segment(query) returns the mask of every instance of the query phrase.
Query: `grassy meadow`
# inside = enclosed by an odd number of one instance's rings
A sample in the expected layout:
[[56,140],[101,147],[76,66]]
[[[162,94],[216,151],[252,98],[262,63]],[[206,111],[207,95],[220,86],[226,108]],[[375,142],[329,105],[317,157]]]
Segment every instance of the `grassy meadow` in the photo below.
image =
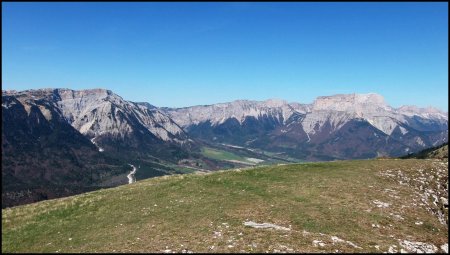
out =
[[[406,160],[386,159],[293,164],[224,171],[205,174],[191,174],[157,177],[114,188],[100,190],[71,197],[46,201],[2,210],[2,252],[215,252],[385,252],[392,248],[400,251],[400,242],[404,240],[429,243],[438,247],[447,242],[448,236],[448,214],[445,215],[447,223],[443,224],[433,212],[432,202],[424,202],[419,184],[444,196],[441,185],[448,184],[448,164],[442,161],[410,159]],[[247,221],[276,224],[290,229],[284,230],[253,228],[243,225]],[[431,181],[416,183],[413,177],[422,175],[428,180],[428,176],[434,176]],[[222,155],[217,157],[232,157]]]

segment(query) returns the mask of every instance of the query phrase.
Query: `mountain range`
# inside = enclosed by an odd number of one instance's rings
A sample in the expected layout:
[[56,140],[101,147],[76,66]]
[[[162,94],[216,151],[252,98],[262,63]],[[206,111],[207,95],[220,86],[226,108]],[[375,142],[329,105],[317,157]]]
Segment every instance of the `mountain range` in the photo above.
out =
[[127,175],[131,170],[129,164],[138,165],[137,173],[143,178],[183,172],[179,169],[208,170],[237,166],[242,162],[212,158],[204,153],[204,148],[212,148],[242,153],[254,160],[266,160],[272,155],[284,160],[305,161],[366,158],[382,156],[399,156],[448,142],[448,113],[432,108],[418,108],[410,105],[392,109],[379,94],[356,94],[319,97],[311,104],[289,103],[283,100],[272,99],[264,101],[239,100],[227,103],[179,108],[157,107],[145,102],[130,102],[106,89],[75,90],[65,89],[40,89],[20,91],[2,91],[2,207],[69,195],[127,183]]
[[386,104],[382,96],[375,94],[350,94],[319,97],[311,104],[289,103],[285,101],[272,99],[260,102],[254,101],[240,100],[228,103],[172,109],[167,107],[162,109],[189,134],[194,138],[217,143],[229,143],[241,146],[255,148],[287,154],[295,158],[306,160],[323,160],[365,158],[371,158],[379,156],[398,156],[402,155],[446,142],[448,138],[448,114],[433,108],[419,108],[412,106],[405,106],[395,109]]

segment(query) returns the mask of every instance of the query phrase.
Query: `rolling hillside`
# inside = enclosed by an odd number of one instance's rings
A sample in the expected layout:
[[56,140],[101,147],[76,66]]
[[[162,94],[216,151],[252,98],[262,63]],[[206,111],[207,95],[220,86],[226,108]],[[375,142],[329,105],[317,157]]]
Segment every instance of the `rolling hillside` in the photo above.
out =
[[158,177],[115,188],[105,189],[65,198],[44,201],[2,210],[2,252],[183,252],[406,252],[443,252],[448,248],[448,164],[446,160],[393,159],[342,161],[257,167],[232,171],[221,171],[209,174],[190,174]]
[[429,158],[444,159],[448,158],[448,143],[447,143],[442,144],[442,145],[426,149],[419,152],[407,155],[401,158],[415,158],[422,159]]

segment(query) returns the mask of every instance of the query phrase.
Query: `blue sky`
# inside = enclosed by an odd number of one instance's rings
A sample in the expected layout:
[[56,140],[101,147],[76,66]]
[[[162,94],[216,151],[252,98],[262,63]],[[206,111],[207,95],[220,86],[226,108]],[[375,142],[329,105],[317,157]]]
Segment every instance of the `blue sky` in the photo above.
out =
[[224,3],[131,3],[100,3],[2,3],[2,88],[21,90],[35,88],[69,88],[73,89],[102,88],[110,89],[127,100],[148,102],[157,106],[177,107],[224,102],[240,99],[260,100],[275,98],[309,104],[318,96],[346,93],[380,93],[394,108],[402,105],[433,106],[448,111],[448,3]]

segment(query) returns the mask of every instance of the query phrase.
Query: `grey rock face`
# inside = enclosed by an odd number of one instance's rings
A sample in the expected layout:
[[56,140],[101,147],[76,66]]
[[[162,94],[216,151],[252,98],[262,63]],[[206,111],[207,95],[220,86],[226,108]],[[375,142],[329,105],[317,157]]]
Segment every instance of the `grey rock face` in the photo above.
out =
[[196,106],[174,109],[164,109],[178,124],[184,128],[194,125],[209,121],[214,126],[222,124],[228,119],[235,118],[240,124],[248,117],[252,117],[258,119],[266,116],[270,116],[277,120],[281,123],[285,123],[295,112],[305,112],[309,107],[298,104],[289,104],[283,100],[270,99],[262,102],[256,101],[242,100],[238,100],[228,103],[224,103],[202,106]]
[[[370,93],[372,94],[343,94],[319,97],[311,104],[289,103],[282,100],[251,101],[243,100],[211,105],[190,107],[175,109],[164,109],[170,117],[187,131],[202,139],[222,138],[222,142],[230,142],[267,149],[278,143],[290,144],[289,148],[308,151],[307,147],[314,147],[322,143],[335,144],[340,138],[335,137],[343,126],[350,130],[344,132],[351,134],[351,126],[360,121],[366,122],[381,133],[366,130],[358,129],[367,136],[374,136],[370,142],[375,144],[374,140],[378,140],[376,148],[367,147],[375,152],[374,156],[388,154],[395,155],[415,151],[448,141],[448,114],[433,108],[419,108],[411,106],[404,106],[397,109],[390,107],[381,95]],[[225,127],[229,129],[233,119],[240,125],[233,124],[232,130],[242,130],[233,134],[249,134],[245,130],[253,130],[257,129],[258,137],[246,136],[241,140],[224,136]],[[254,123],[269,120],[272,124],[266,130],[262,130]],[[343,139],[336,143],[340,145],[344,143],[352,144],[356,142]],[[265,136],[262,144],[257,140],[261,140],[261,135]],[[332,138],[336,141],[327,141],[327,138]],[[384,141],[385,145],[381,145],[380,141]],[[352,157],[351,152],[348,157]]]
[[[17,92],[3,92],[13,96],[17,96],[25,101],[28,101],[27,105],[31,104],[32,100],[47,100],[56,105],[66,120],[76,129],[81,133],[89,137],[95,137],[105,135],[110,135],[114,137],[123,137],[137,131],[137,126],[142,127],[147,131],[162,141],[182,144],[188,142],[186,133],[173,121],[164,113],[149,104],[129,102],[123,99],[109,90],[101,89],[93,89],[76,91],[68,89],[43,89],[39,90],[32,90]],[[45,116],[49,117],[45,108],[40,109]]]
[[167,141],[181,143],[186,142],[187,137],[182,129],[167,116],[156,108],[150,108],[151,105],[139,104],[124,100],[119,96],[108,90],[99,89],[76,91],[65,89],[58,89],[54,91],[60,99],[57,103],[64,115],[72,125],[83,134],[96,137],[94,136],[109,134],[116,136],[122,136],[133,132],[133,121],[143,126],[151,133],[163,141]]

